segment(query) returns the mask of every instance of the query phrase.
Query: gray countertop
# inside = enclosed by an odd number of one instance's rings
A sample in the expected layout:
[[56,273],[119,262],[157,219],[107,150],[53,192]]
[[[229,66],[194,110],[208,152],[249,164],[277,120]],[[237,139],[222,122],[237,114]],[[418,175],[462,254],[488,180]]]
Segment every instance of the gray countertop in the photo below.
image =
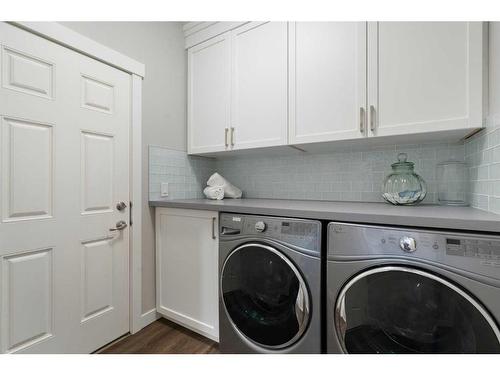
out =
[[157,207],[165,207],[228,212],[327,220],[347,222],[393,225],[474,231],[500,232],[500,215],[469,207],[448,207],[436,205],[402,206],[394,206],[383,203],[349,202],[298,200],[255,199],[227,199],[219,201],[204,199],[149,201],[150,206]]

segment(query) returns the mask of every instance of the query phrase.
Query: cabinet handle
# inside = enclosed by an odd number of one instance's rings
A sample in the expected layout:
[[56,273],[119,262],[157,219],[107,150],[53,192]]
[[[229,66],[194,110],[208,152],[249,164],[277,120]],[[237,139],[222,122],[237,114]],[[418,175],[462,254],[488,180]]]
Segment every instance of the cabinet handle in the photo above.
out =
[[230,140],[231,146],[234,146],[234,132],[235,128],[233,127],[231,127],[231,133]]
[[212,239],[216,239],[215,229],[216,221],[216,217],[212,217]]
[[375,107],[372,105],[370,105],[370,129],[373,133],[376,129],[376,118]]
[[360,131],[362,133],[364,133],[365,129],[365,111],[364,107],[360,107],[360,123],[359,121]]
[[226,126],[225,131],[225,146],[228,147],[228,132],[229,130]]

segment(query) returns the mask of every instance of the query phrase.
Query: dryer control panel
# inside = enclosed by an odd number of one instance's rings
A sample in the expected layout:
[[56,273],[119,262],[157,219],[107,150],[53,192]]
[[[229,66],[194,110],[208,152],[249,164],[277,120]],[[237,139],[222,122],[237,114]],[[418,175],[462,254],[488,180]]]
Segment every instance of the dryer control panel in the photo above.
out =
[[500,240],[489,238],[474,238],[450,236],[446,238],[446,252],[448,255],[459,256],[495,261],[500,261]]
[[321,252],[321,224],[319,221],[261,216],[245,215],[222,213],[220,216],[220,236],[221,240],[234,238],[236,236],[244,236],[274,240],[316,253]]
[[469,233],[459,233],[388,227],[338,223],[330,223],[328,227],[328,259],[349,259],[395,257],[403,257],[407,259],[416,259],[438,263],[477,274],[500,279],[500,236],[494,236]]

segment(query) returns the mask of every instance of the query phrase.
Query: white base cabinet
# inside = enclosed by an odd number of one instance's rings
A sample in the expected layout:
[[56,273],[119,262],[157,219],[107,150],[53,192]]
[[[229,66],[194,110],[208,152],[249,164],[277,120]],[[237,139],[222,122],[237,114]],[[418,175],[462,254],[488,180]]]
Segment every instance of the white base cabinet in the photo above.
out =
[[156,291],[157,311],[166,318],[207,337],[218,342],[219,333],[218,320],[218,212],[177,209],[171,208],[156,208]]

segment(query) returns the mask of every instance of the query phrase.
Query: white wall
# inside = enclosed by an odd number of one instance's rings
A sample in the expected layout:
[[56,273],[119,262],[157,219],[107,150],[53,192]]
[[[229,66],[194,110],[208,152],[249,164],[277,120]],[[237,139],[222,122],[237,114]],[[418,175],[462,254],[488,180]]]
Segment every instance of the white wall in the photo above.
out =
[[146,77],[143,83],[143,197],[143,260],[143,313],[155,307],[154,242],[154,235],[153,224],[154,214],[148,205],[148,145],[152,144],[180,150],[186,150],[186,65],[182,27],[182,23],[178,22],[60,22],[65,26],[70,28],[96,41],[120,52],[146,65]]

